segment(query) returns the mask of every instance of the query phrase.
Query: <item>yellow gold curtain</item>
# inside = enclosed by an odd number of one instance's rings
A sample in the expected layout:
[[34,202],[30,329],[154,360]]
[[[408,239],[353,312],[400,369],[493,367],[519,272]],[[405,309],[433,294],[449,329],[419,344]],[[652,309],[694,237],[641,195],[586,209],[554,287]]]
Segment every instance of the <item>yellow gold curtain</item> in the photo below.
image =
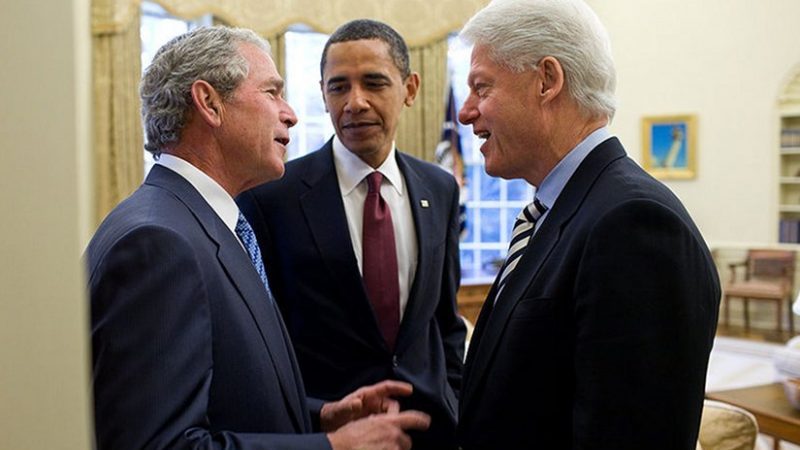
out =
[[113,32],[97,32],[93,34],[93,101],[94,105],[93,136],[95,203],[95,225],[99,223],[114,206],[128,195],[141,183],[143,174],[143,135],[140,119],[140,105],[138,95],[138,85],[141,71],[140,62],[141,49],[139,31],[139,16],[135,15],[127,27]]
[[[296,23],[305,23],[321,33],[330,33],[342,23],[357,18],[371,18],[389,23],[399,31],[411,46],[427,45],[442,38],[451,32],[460,29],[473,14],[487,4],[488,0],[280,0],[273,1],[254,0],[154,0],[173,15],[187,19],[210,13],[232,25],[250,28],[266,37],[283,32],[289,26]],[[92,24],[95,31],[114,32],[127,27],[139,12],[140,0],[92,0]]]
[[435,149],[440,139],[441,129],[445,114],[447,81],[447,54],[448,46],[446,37],[428,45],[410,48],[410,61],[412,70],[420,73],[421,83],[420,89],[414,104],[411,108],[405,108],[402,114],[397,134],[397,147],[401,150],[424,160],[433,161]]

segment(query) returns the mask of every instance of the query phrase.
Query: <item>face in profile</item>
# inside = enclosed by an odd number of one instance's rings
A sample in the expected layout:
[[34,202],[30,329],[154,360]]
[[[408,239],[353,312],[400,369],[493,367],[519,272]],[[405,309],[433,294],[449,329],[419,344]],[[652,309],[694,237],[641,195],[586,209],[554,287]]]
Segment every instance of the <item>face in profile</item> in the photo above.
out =
[[459,121],[466,125],[472,125],[474,134],[485,140],[480,149],[485,158],[485,169],[488,174],[508,179],[517,178],[524,178],[530,182],[534,181],[530,175],[531,168],[538,165],[537,157],[545,141],[542,131],[543,124],[542,119],[541,97],[537,93],[539,72],[535,70],[528,70],[517,72],[495,62],[491,57],[488,47],[481,45],[476,45],[473,50],[468,81],[470,92],[463,106],[459,112]]
[[223,152],[228,170],[250,187],[282,176],[284,172],[284,157],[289,139],[289,128],[297,124],[297,119],[292,109],[283,97],[284,82],[278,73],[273,61],[266,52],[252,44],[242,44],[239,51],[249,64],[249,70],[247,76],[223,104],[222,120],[224,137],[220,140],[226,148]]
[[338,137],[349,150],[373,167],[379,166],[391,150],[395,137],[400,115],[404,105],[409,106],[413,103],[419,84],[418,74],[412,74],[405,79],[391,57],[388,44],[378,39],[370,39],[335,43],[329,46],[321,84],[323,97]]

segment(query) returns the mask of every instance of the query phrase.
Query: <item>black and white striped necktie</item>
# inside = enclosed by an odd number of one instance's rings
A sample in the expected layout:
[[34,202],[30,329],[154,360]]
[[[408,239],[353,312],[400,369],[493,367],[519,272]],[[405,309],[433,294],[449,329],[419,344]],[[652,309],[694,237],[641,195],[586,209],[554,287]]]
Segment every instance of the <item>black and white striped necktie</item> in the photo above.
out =
[[531,237],[534,233],[536,222],[547,209],[538,199],[534,199],[534,201],[521,210],[518,216],[514,226],[507,256],[499,277],[497,287],[497,292],[494,301],[496,301],[506,284],[511,273],[519,262],[527,247]]

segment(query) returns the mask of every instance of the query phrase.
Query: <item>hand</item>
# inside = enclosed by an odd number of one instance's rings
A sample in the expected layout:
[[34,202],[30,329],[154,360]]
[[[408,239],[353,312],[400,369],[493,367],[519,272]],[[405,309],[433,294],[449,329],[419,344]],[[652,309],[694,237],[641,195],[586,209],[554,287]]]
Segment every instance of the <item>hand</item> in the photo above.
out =
[[430,425],[430,415],[414,410],[407,411],[373,415],[347,424],[336,431],[327,435],[333,450],[410,450],[412,443],[411,439],[404,430],[426,430]]
[[412,393],[413,387],[408,383],[398,381],[386,380],[376,384],[360,388],[338,401],[324,404],[320,412],[320,424],[323,431],[334,431],[349,422],[366,417],[370,415],[390,412],[395,413],[399,412],[399,403],[392,397],[407,396]]

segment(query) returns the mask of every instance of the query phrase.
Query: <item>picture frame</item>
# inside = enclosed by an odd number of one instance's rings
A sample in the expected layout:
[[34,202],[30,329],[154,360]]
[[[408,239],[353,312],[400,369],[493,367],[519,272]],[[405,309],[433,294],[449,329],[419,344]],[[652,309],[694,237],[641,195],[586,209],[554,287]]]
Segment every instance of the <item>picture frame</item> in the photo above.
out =
[[647,116],[642,118],[642,138],[643,166],[645,170],[655,177],[661,179],[693,179],[696,175],[697,148],[696,147],[697,119],[695,115],[687,114],[683,115]]

